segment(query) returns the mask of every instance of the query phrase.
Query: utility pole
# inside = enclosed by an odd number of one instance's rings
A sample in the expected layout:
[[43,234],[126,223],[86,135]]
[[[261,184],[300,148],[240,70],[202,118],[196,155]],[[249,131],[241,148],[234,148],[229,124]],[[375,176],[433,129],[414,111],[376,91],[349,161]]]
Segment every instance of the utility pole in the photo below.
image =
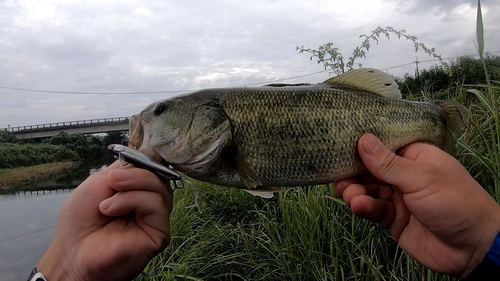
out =
[[419,61],[417,55],[416,57],[416,62],[415,60],[416,67],[415,74],[415,78],[418,78],[419,76]]

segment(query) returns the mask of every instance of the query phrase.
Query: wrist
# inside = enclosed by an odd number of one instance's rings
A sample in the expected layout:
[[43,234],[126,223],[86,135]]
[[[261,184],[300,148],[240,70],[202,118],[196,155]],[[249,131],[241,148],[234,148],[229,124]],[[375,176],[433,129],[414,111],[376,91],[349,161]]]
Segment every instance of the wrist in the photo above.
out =
[[480,280],[484,281],[491,280],[500,280],[500,233],[498,233],[491,247],[482,261],[462,280],[467,281],[471,281]]
[[[488,221],[488,228],[482,231],[482,237],[468,265],[462,275],[462,278],[467,277],[473,273],[477,274],[478,270],[482,275],[482,271],[490,269],[496,266],[496,271],[498,274],[500,267],[500,206],[496,205],[496,210],[492,214],[493,217],[487,218],[483,221]],[[472,279],[466,278],[466,280],[475,280],[477,279]],[[490,280],[489,278],[484,280]]]
[[66,268],[68,264],[66,259],[60,250],[59,252],[53,242],[47,250],[43,255],[38,264],[36,268],[40,272],[45,276],[48,281],[71,280],[76,280],[69,277],[68,270],[64,268]]

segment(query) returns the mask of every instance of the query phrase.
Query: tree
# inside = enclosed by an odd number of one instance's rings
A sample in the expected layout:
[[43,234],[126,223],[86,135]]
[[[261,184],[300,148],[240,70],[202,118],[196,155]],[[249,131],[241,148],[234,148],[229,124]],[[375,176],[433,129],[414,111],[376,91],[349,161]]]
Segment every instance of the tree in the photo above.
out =
[[[396,77],[395,80],[399,85],[403,98],[410,99],[424,100],[433,99],[447,99],[455,97],[462,91],[463,85],[485,84],[487,80],[481,59],[470,56],[459,56],[450,62],[447,68],[442,65],[436,65],[421,71],[418,76],[414,76],[407,74],[402,78]],[[484,64],[488,71],[490,81],[500,81],[500,57],[490,54],[484,55]]]
[[489,80],[493,80],[500,81],[500,57],[489,53],[486,53],[484,57],[484,66],[482,60],[471,56],[460,56],[453,60],[450,64],[450,68],[451,76],[453,81],[461,81],[465,84],[484,84],[487,80],[485,74],[484,67],[486,67],[489,76]]
[[127,133],[129,132],[125,131],[115,131],[113,132],[107,132],[107,135],[104,139],[104,144],[107,146],[111,144],[123,144],[127,141],[128,141]]
[[0,130],[0,143],[17,143],[17,140],[14,134],[4,130]]
[[416,100],[437,99],[446,99],[449,94],[450,85],[452,85],[452,80],[447,70],[441,65],[436,65],[426,69],[421,70],[418,76],[414,76],[407,74],[402,78],[396,77],[395,80],[399,85],[403,98]]

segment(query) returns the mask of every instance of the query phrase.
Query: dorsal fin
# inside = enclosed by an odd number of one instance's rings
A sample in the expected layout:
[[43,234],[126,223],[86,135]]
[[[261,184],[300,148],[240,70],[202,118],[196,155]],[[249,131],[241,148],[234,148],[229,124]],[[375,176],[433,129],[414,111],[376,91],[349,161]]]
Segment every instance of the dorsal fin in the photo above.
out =
[[327,79],[324,83],[332,85],[364,91],[372,93],[386,98],[399,99],[402,97],[398,85],[392,77],[384,72],[373,68],[361,68],[359,69],[351,70],[338,76]]

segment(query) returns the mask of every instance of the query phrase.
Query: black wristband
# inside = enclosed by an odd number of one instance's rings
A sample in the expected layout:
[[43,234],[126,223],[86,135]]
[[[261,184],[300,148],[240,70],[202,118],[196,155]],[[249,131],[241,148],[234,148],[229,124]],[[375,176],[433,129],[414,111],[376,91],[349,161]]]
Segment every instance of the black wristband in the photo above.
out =
[[46,277],[40,272],[39,273],[36,267],[34,268],[33,268],[31,273],[27,280],[28,281],[47,281]]

